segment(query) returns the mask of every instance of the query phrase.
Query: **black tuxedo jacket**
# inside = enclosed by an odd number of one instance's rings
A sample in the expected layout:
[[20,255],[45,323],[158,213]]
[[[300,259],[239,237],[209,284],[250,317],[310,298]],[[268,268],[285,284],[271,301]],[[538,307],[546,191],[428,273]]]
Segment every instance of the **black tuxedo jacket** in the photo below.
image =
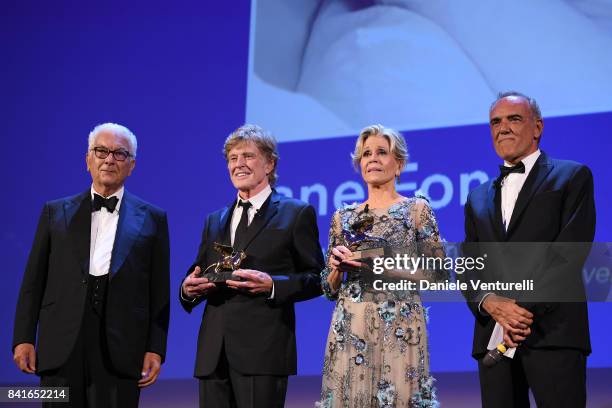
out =
[[[42,372],[61,367],[69,357],[80,331],[86,300],[90,255],[91,201],[90,189],[81,194],[49,202],[44,206],[28,261],[18,299],[14,328],[13,347],[21,343],[35,343],[38,325],[37,371]],[[136,379],[140,377],[145,352],[155,352],[164,358],[169,318],[169,243],[166,213],[124,190],[112,254],[106,308],[106,337],[113,367],[117,372]]]
[[[593,242],[595,230],[595,212],[592,175],[588,167],[576,162],[552,159],[542,152],[528,176],[518,196],[507,231],[504,230],[501,213],[501,194],[495,195],[498,188],[493,179],[470,192],[465,207],[465,243],[484,242],[552,242],[556,243],[571,242]],[[555,347],[576,348],[590,354],[590,342],[586,302],[561,302],[536,305],[523,305],[535,314],[531,334],[524,343],[534,348]],[[476,318],[472,354],[477,357],[485,353],[495,322],[490,316],[483,315],[477,308],[483,293],[470,293],[467,297],[469,307]],[[576,290],[582,290],[581,267],[571,269],[572,276],[565,275],[564,279],[571,279]]]
[[[258,270],[270,274],[274,281],[274,299],[267,299],[269,295],[255,295],[245,294],[223,287],[193,302],[180,299],[187,313],[203,300],[207,300],[199,333],[195,370],[195,377],[208,376],[214,371],[223,348],[231,367],[244,375],[277,375],[284,376],[297,373],[294,302],[305,300],[321,295],[320,272],[324,265],[322,252],[318,239],[318,230],[314,208],[306,203],[279,195],[274,190],[248,227],[245,251],[247,255],[242,264],[241,268]],[[229,206],[207,216],[196,261],[189,269],[188,275],[197,264],[203,269],[221,259],[212,247],[214,242],[230,244],[230,224],[235,202]]]

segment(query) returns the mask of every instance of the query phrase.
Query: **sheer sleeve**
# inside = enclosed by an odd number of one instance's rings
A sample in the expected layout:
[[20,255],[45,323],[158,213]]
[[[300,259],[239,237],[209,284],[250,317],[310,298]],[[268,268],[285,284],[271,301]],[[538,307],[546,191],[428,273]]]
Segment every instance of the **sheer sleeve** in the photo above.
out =
[[401,269],[386,270],[387,276],[397,279],[406,279],[414,281],[426,280],[432,282],[442,281],[449,278],[449,273],[444,267],[445,250],[441,239],[435,216],[427,200],[418,198],[405,214],[408,224],[414,228],[413,233],[409,234],[406,242],[404,242],[402,248],[397,249],[401,257],[406,255],[410,257],[408,266]]
[[431,207],[426,199],[418,199],[414,207],[416,232],[417,256],[424,257],[425,266],[417,271],[417,279],[425,279],[434,282],[442,281],[449,278],[449,272],[444,266],[445,251],[443,245],[435,216]]
[[325,261],[325,267],[321,273],[321,285],[325,296],[330,300],[336,300],[338,297],[338,293],[339,289],[334,291],[327,281],[331,268],[329,261],[331,254],[333,248],[338,245],[341,245],[341,232],[340,209],[334,213],[331,222],[329,232],[328,248],[326,252]]

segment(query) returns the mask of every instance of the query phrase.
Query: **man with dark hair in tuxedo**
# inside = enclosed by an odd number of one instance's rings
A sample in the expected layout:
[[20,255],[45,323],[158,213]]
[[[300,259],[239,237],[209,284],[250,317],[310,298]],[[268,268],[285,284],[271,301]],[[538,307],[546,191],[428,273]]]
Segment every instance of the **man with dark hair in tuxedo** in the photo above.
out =
[[[237,407],[241,408],[284,407],[288,375],[297,373],[294,303],[321,295],[319,275],[324,266],[314,208],[306,203],[280,195],[272,187],[277,179],[276,170],[278,158],[275,140],[262,128],[252,125],[244,125],[232,133],[225,142],[224,151],[231,180],[237,191],[237,196],[230,205],[209,215],[206,220],[196,261],[190,268],[181,286],[180,300],[187,313],[206,299],[206,303],[199,334],[194,377],[199,378],[200,407],[211,408]],[[220,255],[215,249],[215,243],[230,246],[237,252],[243,251],[246,255],[238,270],[233,273],[234,278],[221,283],[211,282],[200,274],[220,259]]]
[[13,339],[14,361],[23,372],[40,374],[42,386],[69,387],[69,403],[49,402],[46,406],[71,407],[138,407],[140,388],[153,384],[157,378],[165,355],[169,313],[169,244],[167,219],[164,211],[144,201],[124,189],[124,182],[134,169],[137,144],[135,136],[127,127],[106,122],[90,132],[86,163],[93,181],[87,191],[70,197],[47,202],[43,209],[23,279],[17,305]]
[[[553,159],[539,149],[544,123],[536,100],[518,92],[507,92],[499,95],[490,108],[490,127],[495,151],[504,162],[498,178],[485,183],[470,192],[465,208],[465,243],[485,246],[489,243],[504,243],[506,250],[520,242],[531,242],[534,254],[540,243],[550,243],[549,247],[570,242],[592,243],[595,231],[595,212],[592,175],[588,167],[577,162]],[[468,304],[476,319],[472,355],[479,360],[479,372],[483,407],[529,407],[528,389],[532,389],[538,407],[584,407],[586,403],[586,357],[591,352],[586,302],[582,301],[570,302],[560,298],[550,302],[525,302],[496,293],[473,291],[468,296]],[[565,275],[548,276],[548,283],[555,281],[561,285],[571,281],[571,290],[583,294],[581,267],[565,268]],[[505,354],[498,363],[489,367],[484,364],[481,358],[492,345],[503,343],[501,351]],[[513,262],[505,262],[505,267],[516,274],[532,273],[516,267]],[[541,281],[535,280],[535,290],[542,292]],[[544,269],[544,274],[550,274],[551,269]]]

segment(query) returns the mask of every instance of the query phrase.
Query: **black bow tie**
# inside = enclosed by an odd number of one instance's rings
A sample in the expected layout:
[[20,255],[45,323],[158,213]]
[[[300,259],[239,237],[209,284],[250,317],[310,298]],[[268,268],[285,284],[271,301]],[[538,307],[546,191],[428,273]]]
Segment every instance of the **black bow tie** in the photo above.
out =
[[104,206],[108,211],[110,213],[114,212],[119,200],[116,196],[108,197],[110,198],[105,198],[97,194],[94,194],[94,198],[92,202],[92,212],[99,211]]
[[507,176],[512,173],[525,173],[525,166],[523,162],[520,162],[516,165],[511,167],[503,166],[505,165],[500,165],[500,176],[501,178],[505,178]]
[[498,187],[502,186],[505,179],[509,174],[514,173],[525,173],[525,166],[523,162],[520,162],[514,166],[510,167],[502,165],[499,166],[500,170],[500,174],[495,183]]

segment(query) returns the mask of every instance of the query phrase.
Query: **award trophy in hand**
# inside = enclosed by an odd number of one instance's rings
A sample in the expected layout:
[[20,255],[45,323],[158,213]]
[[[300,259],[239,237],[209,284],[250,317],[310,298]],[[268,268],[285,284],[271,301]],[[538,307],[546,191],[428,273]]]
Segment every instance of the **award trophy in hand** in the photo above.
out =
[[371,275],[371,269],[372,259],[378,257],[382,257],[390,253],[389,245],[385,239],[369,235],[374,225],[374,216],[368,213],[368,207],[367,204],[365,208],[358,216],[357,221],[352,224],[348,230],[343,228],[342,233],[348,248],[354,254],[347,260],[358,261],[364,264],[360,269],[350,265],[345,265],[343,269],[353,275],[358,274],[363,278],[367,275]]
[[206,278],[213,283],[224,283],[228,280],[240,280],[240,279],[232,275],[233,271],[240,269],[241,262],[247,257],[244,251],[235,251],[231,246],[220,244],[215,242],[212,247],[221,255],[221,259],[219,261],[208,266],[202,274],[201,277]]

